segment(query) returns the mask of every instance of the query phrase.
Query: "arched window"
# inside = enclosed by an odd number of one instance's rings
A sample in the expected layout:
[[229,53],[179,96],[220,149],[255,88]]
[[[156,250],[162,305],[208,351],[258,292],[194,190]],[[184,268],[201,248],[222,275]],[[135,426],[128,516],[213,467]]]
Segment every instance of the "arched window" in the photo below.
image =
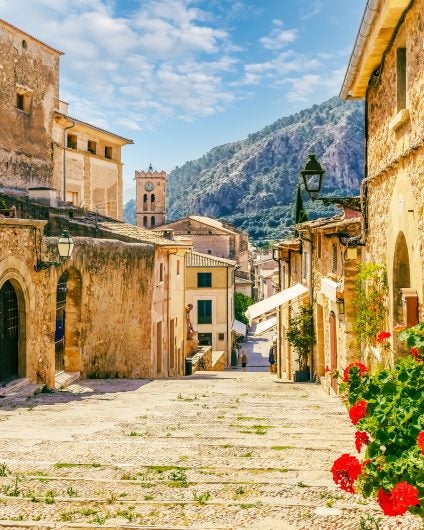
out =
[[144,216],[143,219],[143,227],[146,228],[147,228],[148,223],[148,219],[147,216]]
[[151,226],[152,228],[155,227],[155,218],[153,215],[151,218]]
[[153,193],[151,196],[151,211],[155,211],[155,196]]
[[394,306],[393,308],[394,324],[402,324],[402,302],[401,289],[411,287],[409,255],[406,240],[403,232],[399,232],[397,239],[395,249],[393,269],[393,302]]
[[145,194],[143,196],[143,211],[146,211],[148,206],[148,196],[149,195]]

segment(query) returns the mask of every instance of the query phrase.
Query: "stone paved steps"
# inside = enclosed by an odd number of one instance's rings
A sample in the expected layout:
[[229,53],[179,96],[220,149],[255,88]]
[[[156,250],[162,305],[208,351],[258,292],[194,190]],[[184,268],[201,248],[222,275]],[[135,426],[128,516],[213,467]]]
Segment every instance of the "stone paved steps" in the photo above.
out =
[[[211,530],[358,530],[361,516],[381,517],[376,503],[365,504],[361,498],[343,493],[333,484],[329,470],[335,457],[344,452],[353,452],[353,429],[339,400],[325,396],[317,385],[275,384],[272,374],[227,372],[158,381],[80,381],[66,391],[26,398],[23,389],[19,399],[4,398],[0,402],[0,463],[5,462],[11,474],[0,478],[0,528],[45,529],[133,528]],[[384,530],[404,529],[419,530],[416,520],[409,516],[405,518],[384,519]],[[19,491],[13,491],[17,474]]]

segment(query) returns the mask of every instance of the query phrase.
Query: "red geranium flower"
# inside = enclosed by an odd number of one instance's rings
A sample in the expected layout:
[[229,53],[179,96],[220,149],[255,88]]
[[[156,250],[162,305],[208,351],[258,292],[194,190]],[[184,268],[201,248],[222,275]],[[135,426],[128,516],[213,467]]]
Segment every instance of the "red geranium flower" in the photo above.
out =
[[355,434],[355,445],[358,452],[359,453],[360,453],[363,445],[367,445],[368,444],[370,440],[369,436],[367,432],[356,431]]
[[417,440],[417,444],[420,448],[423,455],[424,455],[424,431],[421,431],[419,435],[418,436]]
[[405,514],[409,506],[416,506],[419,502],[417,488],[405,482],[400,482],[387,493],[381,488],[378,493],[377,500],[385,515],[396,516]]
[[328,366],[329,365],[326,365],[325,370],[325,374],[329,372],[330,372],[330,370]]
[[331,471],[333,475],[333,479],[336,484],[340,486],[341,489],[347,492],[354,493],[353,485],[356,479],[358,478],[362,471],[362,466],[357,458],[348,454],[344,454],[336,460],[333,464]]
[[377,342],[381,343],[382,342],[386,339],[390,338],[391,334],[390,332],[386,331],[381,331],[377,336]]
[[360,376],[368,371],[365,365],[359,362],[353,362],[348,365],[344,370],[343,379],[344,382],[348,382],[351,368],[355,367],[359,369],[359,374]]
[[360,419],[367,415],[366,414],[367,402],[364,400],[360,400],[354,404],[350,409],[349,412],[349,416],[353,424],[356,425]]
[[418,361],[423,361],[424,359],[423,354],[422,356],[422,351],[420,352],[417,347],[413,347],[410,352],[413,357]]

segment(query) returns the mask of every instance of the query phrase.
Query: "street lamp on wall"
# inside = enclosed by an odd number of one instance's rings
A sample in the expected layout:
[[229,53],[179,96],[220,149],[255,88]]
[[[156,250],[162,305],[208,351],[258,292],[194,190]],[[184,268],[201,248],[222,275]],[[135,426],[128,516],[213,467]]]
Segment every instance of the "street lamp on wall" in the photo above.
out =
[[63,231],[63,232],[58,241],[57,248],[60,260],[58,261],[42,261],[37,258],[37,262],[35,266],[35,269],[37,272],[42,270],[47,269],[53,266],[58,266],[62,264],[71,257],[73,250],[74,246],[74,242],[72,238],[67,231]]
[[323,170],[320,164],[316,159],[315,154],[311,153],[308,155],[308,159],[303,170],[301,170],[301,174],[303,178],[304,186],[310,197],[313,201],[317,199],[322,187],[322,181],[325,170]]
[[337,298],[336,303],[339,317],[340,316],[345,314],[345,305],[344,298]]

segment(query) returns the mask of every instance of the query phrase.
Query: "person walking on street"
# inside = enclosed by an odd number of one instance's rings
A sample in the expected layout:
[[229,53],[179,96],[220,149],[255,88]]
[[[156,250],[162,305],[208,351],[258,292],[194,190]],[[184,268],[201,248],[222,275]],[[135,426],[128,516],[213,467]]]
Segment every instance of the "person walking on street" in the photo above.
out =
[[272,344],[269,351],[269,356],[270,372],[273,373],[274,371],[275,359],[274,352],[274,348]]
[[243,371],[246,372],[247,363],[248,359],[245,351],[243,349],[241,352],[240,359]]

